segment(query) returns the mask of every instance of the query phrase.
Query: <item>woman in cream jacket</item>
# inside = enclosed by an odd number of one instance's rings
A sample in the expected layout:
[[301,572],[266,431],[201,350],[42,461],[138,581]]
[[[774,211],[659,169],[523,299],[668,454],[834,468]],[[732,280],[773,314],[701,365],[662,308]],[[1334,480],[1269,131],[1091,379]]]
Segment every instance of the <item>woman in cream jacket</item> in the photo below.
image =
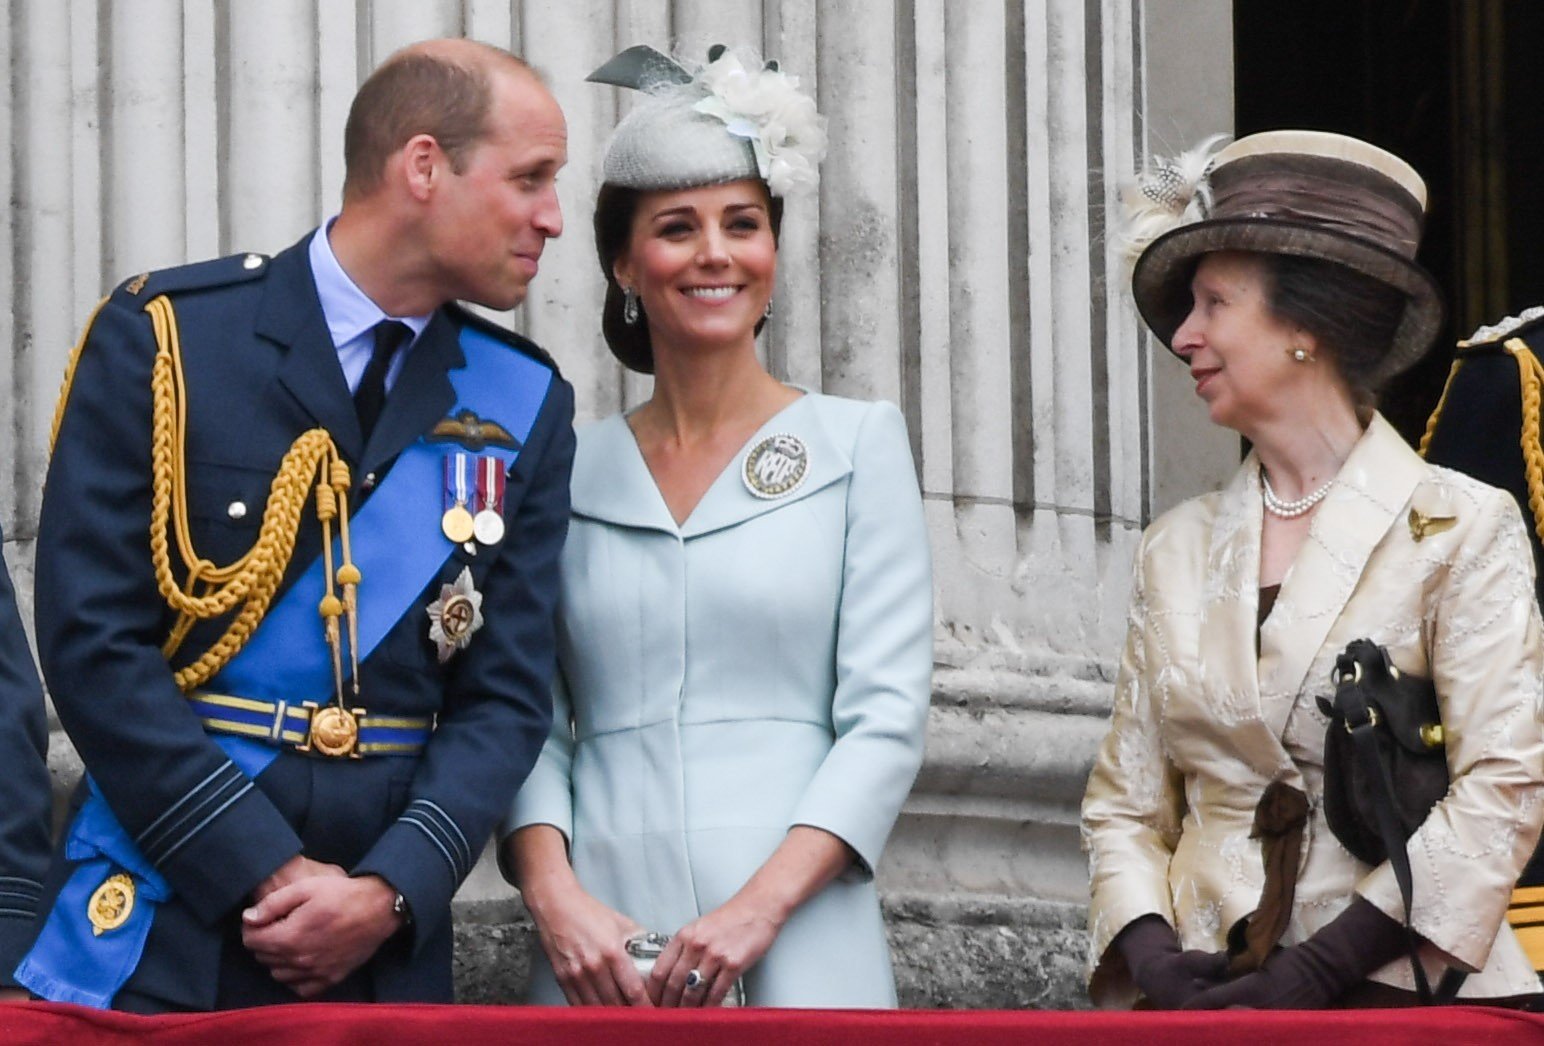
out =
[[[1246,435],[1254,447],[1226,489],[1181,505],[1150,526],[1141,544],[1111,729],[1091,776],[1082,814],[1092,876],[1090,993],[1102,1005],[1128,1004],[1139,994],[1156,1007],[1403,1005],[1414,1000],[1402,901],[1389,864],[1369,868],[1350,855],[1329,830],[1323,812],[1325,720],[1314,699],[1331,694],[1334,659],[1352,639],[1370,638],[1406,673],[1434,680],[1446,730],[1451,788],[1407,843],[1414,884],[1411,920],[1428,977],[1452,967],[1471,972],[1460,995],[1495,1001],[1537,992],[1539,983],[1504,918],[1512,883],[1532,850],[1544,815],[1544,732],[1540,725],[1544,648],[1532,585],[1532,558],[1516,505],[1506,493],[1423,462],[1370,406],[1372,391],[1425,351],[1440,315],[1435,288],[1413,261],[1424,201],[1421,180],[1397,158],[1353,139],[1305,132],[1270,132],[1238,141],[1214,157],[1204,190],[1208,213],[1152,240],[1138,261],[1133,284],[1144,318],[1190,369],[1213,420]],[[1306,821],[1279,947],[1253,972],[1228,981],[1222,954],[1230,927],[1260,907],[1266,876],[1255,826],[1257,804],[1273,783],[1306,795]]]
[[[628,366],[656,375],[652,398],[629,415],[611,417],[581,431],[574,464],[572,520],[562,562],[555,731],[512,809],[502,853],[541,934],[531,997],[535,1002],[715,1006],[742,986],[749,1005],[890,1007],[897,1001],[872,870],[919,767],[930,691],[932,615],[928,544],[906,430],[896,407],[804,392],[774,380],[757,360],[754,342],[773,290],[785,171],[760,172],[751,146],[702,106],[728,104],[713,88],[731,55],[721,55],[690,83],[639,102],[609,144],[595,226],[609,293],[604,325],[611,350]],[[645,931],[672,936],[646,978],[636,970],[623,942]],[[761,88],[782,90],[780,73],[759,76]],[[805,145],[817,139],[818,126],[803,127]]]

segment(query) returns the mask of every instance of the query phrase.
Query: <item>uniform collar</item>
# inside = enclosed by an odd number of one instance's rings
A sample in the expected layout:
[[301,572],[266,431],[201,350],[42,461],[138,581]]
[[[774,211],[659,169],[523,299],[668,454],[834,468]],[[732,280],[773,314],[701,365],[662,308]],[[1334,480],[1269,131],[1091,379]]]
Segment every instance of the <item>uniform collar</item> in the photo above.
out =
[[387,319],[397,320],[408,325],[416,339],[428,325],[432,314],[398,317],[389,316],[364,293],[341,266],[330,245],[328,233],[336,217],[318,227],[312,237],[308,250],[312,273],[325,320],[334,345],[340,348],[371,330],[380,322]]

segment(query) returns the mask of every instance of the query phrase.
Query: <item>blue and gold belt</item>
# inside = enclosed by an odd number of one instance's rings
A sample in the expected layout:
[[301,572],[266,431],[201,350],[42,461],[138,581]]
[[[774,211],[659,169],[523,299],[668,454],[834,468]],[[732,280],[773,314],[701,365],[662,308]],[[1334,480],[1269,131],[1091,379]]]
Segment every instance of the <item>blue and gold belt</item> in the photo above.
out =
[[332,757],[357,757],[377,755],[417,755],[425,746],[435,726],[432,717],[387,716],[312,702],[269,701],[197,691],[188,695],[188,702],[208,732],[251,738],[297,751]]

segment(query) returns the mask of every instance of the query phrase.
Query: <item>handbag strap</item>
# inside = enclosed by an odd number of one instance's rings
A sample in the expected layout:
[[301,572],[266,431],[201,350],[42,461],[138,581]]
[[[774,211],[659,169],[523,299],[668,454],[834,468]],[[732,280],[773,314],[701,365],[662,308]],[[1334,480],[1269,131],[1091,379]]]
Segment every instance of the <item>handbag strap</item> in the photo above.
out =
[[[1369,643],[1364,648],[1354,643],[1337,658],[1337,679],[1336,707],[1352,740],[1364,782],[1372,791],[1372,804],[1380,837],[1401,894],[1407,949],[1418,996],[1423,1005],[1451,1003],[1468,973],[1449,967],[1433,993],[1419,957],[1420,940],[1411,923],[1413,884],[1406,840],[1395,812],[1395,790],[1387,761],[1383,756],[1377,737],[1380,718],[1364,691],[1376,679],[1389,680],[1385,651]],[[1369,654],[1367,646],[1377,655]]]

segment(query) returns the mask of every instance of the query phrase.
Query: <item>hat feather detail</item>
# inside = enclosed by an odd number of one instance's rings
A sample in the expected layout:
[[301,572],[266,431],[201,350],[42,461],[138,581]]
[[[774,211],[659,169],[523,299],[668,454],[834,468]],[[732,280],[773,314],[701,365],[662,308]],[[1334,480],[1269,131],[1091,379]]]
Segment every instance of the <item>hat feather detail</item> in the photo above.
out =
[[1204,219],[1212,203],[1206,179],[1216,154],[1229,136],[1217,133],[1172,158],[1156,157],[1149,161],[1135,181],[1122,192],[1123,212],[1115,242],[1128,262],[1134,262],[1153,241],[1173,229]]

